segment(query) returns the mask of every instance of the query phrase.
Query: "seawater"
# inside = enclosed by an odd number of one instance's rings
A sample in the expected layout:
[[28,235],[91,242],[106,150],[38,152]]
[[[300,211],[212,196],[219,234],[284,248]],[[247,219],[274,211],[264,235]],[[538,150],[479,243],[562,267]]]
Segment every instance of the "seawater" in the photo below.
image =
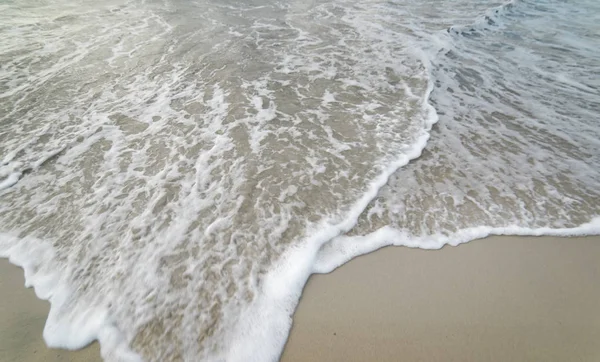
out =
[[43,335],[52,347],[78,348],[98,339],[105,361],[273,361],[281,353],[302,288],[310,273],[330,271],[353,257],[390,244],[434,249],[496,234],[531,235],[600,234],[600,51],[600,4],[593,0],[563,1],[292,1],[41,1],[3,1],[0,8],[0,255],[25,268],[27,284],[53,303]]

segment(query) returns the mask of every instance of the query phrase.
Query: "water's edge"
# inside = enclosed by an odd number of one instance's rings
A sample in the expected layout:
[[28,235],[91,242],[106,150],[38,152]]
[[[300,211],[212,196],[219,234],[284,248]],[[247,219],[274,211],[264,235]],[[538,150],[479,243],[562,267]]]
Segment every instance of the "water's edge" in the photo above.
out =
[[[562,237],[600,235],[600,216],[594,203],[582,212],[583,217],[570,219],[579,210],[563,208],[561,202],[576,202],[569,198],[569,194],[561,195],[552,184],[548,189],[559,194],[555,201],[559,210],[554,219],[536,218],[537,209],[523,207],[530,222],[520,223],[495,209],[480,207],[482,212],[496,213],[498,224],[494,220],[482,219],[468,225],[456,223],[452,229],[434,228],[420,234],[404,228],[401,222],[394,223],[394,218],[372,223],[362,220],[378,197],[385,193],[384,188],[394,182],[394,174],[418,164],[426,173],[429,169],[425,165],[429,162],[424,155],[422,163],[418,160],[429,147],[435,148],[438,138],[432,135],[432,128],[443,114],[452,122],[450,106],[459,100],[468,104],[470,97],[477,98],[479,93],[464,91],[464,99],[450,97],[439,102],[431,97],[439,89],[447,88],[453,94],[449,83],[444,83],[443,77],[452,77],[453,72],[446,75],[435,73],[442,62],[435,63],[430,57],[441,54],[459,57],[451,54],[461,48],[445,48],[439,44],[433,44],[427,52],[415,45],[412,54],[418,58],[425,69],[423,73],[427,76],[426,91],[415,98],[421,117],[416,124],[413,142],[402,149],[388,148],[393,151],[386,160],[394,159],[377,168],[362,185],[364,191],[357,200],[353,195],[345,205],[350,205],[343,214],[324,218],[316,224],[312,224],[297,235],[303,235],[300,240],[283,251],[258,279],[256,292],[249,302],[232,311],[226,300],[223,304],[223,317],[219,321],[224,330],[214,338],[227,340],[227,347],[203,351],[205,358],[217,361],[277,361],[281,355],[291,329],[293,316],[307,281],[313,273],[328,273],[357,257],[387,246],[404,246],[412,248],[439,249],[447,245],[453,246],[495,235],[522,236],[558,236]],[[0,257],[23,269],[26,287],[33,287],[38,298],[48,300],[51,306],[44,329],[43,337],[49,347],[72,350],[82,348],[95,341],[99,342],[103,359],[110,361],[137,362],[144,359],[132,349],[136,346],[132,331],[138,333],[139,329],[118,328],[117,312],[106,307],[91,307],[99,304],[86,303],[88,295],[77,293],[70,281],[73,276],[55,266],[59,264],[60,245],[54,246],[50,241],[27,237],[18,237],[16,230],[12,233],[0,233]],[[479,16],[471,26],[450,26],[442,35],[475,38],[488,29],[502,23],[502,12],[510,13],[521,1],[511,0]],[[588,178],[582,179],[581,185],[593,190],[598,186],[592,179],[594,173],[578,170],[579,163],[591,168],[595,165],[592,151],[589,160],[577,153],[573,154],[573,170],[568,169],[567,176],[575,178],[584,173]],[[5,175],[5,179],[0,182],[0,190],[12,187],[17,183],[27,179],[26,172],[15,169]],[[471,76],[474,83],[466,86],[476,88],[494,78],[479,77],[477,71],[465,66],[464,73],[457,72],[458,76]],[[560,125],[535,124],[534,118],[532,127],[527,129],[507,129],[507,134],[523,132],[544,132],[555,127],[560,131]],[[546,159],[541,156],[532,161],[531,167],[554,167],[553,159],[560,161],[560,157],[549,158],[555,154],[549,153]],[[540,147],[556,144],[559,150],[561,138],[552,138],[553,133],[541,133]],[[268,101],[256,96],[255,103],[258,112],[268,113],[275,110]],[[469,215],[458,207],[462,203],[453,201],[454,208],[444,209],[451,215]],[[214,104],[224,106],[215,108],[214,112],[229,107],[223,98],[217,103],[218,87],[214,87]],[[493,179],[476,179],[475,184],[496,186]],[[390,201],[383,208],[409,197],[403,194],[396,199],[388,194]],[[190,204],[182,203],[182,207],[192,206],[200,196],[190,192]],[[488,110],[482,105],[482,114],[488,111],[493,122],[499,120],[493,118],[495,109],[491,105]],[[583,189],[581,200],[594,200],[593,193],[586,193]],[[191,283],[191,289],[204,287],[200,278]],[[409,177],[399,182],[412,181],[418,185],[423,180]],[[188,348],[177,346],[182,350],[188,351],[187,359],[196,354]],[[587,92],[592,92],[578,83],[576,78],[571,82]],[[493,168],[482,168],[481,173],[493,173]],[[427,204],[416,204],[421,210],[428,211]],[[204,320],[190,312],[195,319],[200,325]],[[530,148],[524,146],[519,151],[525,155]],[[514,91],[508,83],[504,89],[508,93]],[[537,201],[535,192],[526,195]],[[442,197],[442,193],[432,193],[433,198]],[[483,136],[473,131],[473,139]],[[219,223],[217,219],[204,232]],[[514,196],[518,201],[523,200],[517,192]],[[176,247],[165,251],[165,255],[176,250]],[[157,233],[155,241],[166,235]],[[408,214],[411,210],[404,209],[398,212]],[[447,122],[442,122],[436,127],[445,127]],[[138,343],[137,348],[140,354],[144,352]],[[567,167],[556,171],[559,176]],[[564,146],[566,153],[573,151],[568,147]],[[472,135],[467,132],[453,136]],[[480,161],[486,162],[486,156],[481,156]],[[153,285],[155,290],[160,289],[158,283]],[[562,81],[570,80],[567,73]],[[507,173],[505,178],[509,178],[515,174]],[[571,134],[567,132],[565,137],[568,141]],[[146,208],[153,206],[149,199]],[[505,162],[508,165],[518,157]],[[506,119],[510,119],[511,113],[507,112]],[[475,47],[469,50],[478,51],[482,50]],[[565,181],[566,189],[572,185]],[[421,85],[421,92],[425,87],[424,81]],[[509,142],[506,153],[511,151]],[[178,357],[185,359],[187,355],[183,354]],[[457,165],[449,163],[449,169]],[[185,183],[179,179],[173,183]],[[493,189],[500,195],[502,190]],[[242,279],[241,274],[237,274],[237,279]],[[179,330],[179,335],[188,335]],[[158,308],[154,314],[161,314]],[[266,92],[266,88],[256,88]],[[437,180],[430,179],[432,185]],[[548,198],[556,196],[548,193]],[[503,122],[499,127],[506,127]]]

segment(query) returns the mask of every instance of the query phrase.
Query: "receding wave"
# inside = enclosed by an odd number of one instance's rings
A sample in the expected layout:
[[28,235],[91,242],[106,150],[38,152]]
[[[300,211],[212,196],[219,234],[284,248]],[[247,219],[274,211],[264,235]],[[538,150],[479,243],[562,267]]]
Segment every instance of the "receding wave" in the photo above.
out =
[[323,246],[315,271],[328,271],[353,257],[386,245],[403,245],[426,248],[438,248],[446,244],[455,244],[495,234],[534,235],[548,234],[557,235],[600,234],[598,221],[600,188],[598,169],[600,165],[599,130],[595,121],[600,105],[600,78],[588,76],[600,72],[598,64],[593,61],[599,39],[590,32],[598,18],[587,14],[600,14],[595,3],[586,2],[587,10],[567,4],[551,1],[533,2],[519,1],[482,11],[483,14],[498,14],[492,27],[479,28],[477,36],[463,36],[465,29],[471,29],[491,15],[477,15],[475,23],[467,21],[448,28],[464,30],[432,32],[428,42],[435,86],[431,99],[440,119],[421,158],[396,172],[361,216],[351,232]]
[[105,360],[192,361],[276,361],[284,344],[301,290],[311,272],[327,272],[353,257],[385,245],[437,248],[495,234],[600,234],[600,129],[595,121],[600,110],[599,75],[597,23],[598,4],[584,0],[580,7],[557,1],[474,2],[344,1],[307,2],[233,1],[111,1],[107,2],[29,1],[0,5],[0,103],[0,254],[25,268],[27,283],[53,304],[43,335],[51,347],[78,348],[98,338]]
[[348,229],[390,174],[420,153],[436,115],[426,101],[432,88],[426,65],[415,51],[407,29],[395,23],[384,5],[372,6],[335,2],[321,4],[212,2],[130,2],[122,4],[23,3],[29,10],[8,6],[2,17],[3,44],[0,95],[4,112],[0,148],[4,181],[0,196],[1,254],[25,267],[28,279],[53,306],[43,335],[50,346],[76,348],[99,338],[104,359],[185,360],[270,360],[276,358],[286,338],[292,312],[320,244]]

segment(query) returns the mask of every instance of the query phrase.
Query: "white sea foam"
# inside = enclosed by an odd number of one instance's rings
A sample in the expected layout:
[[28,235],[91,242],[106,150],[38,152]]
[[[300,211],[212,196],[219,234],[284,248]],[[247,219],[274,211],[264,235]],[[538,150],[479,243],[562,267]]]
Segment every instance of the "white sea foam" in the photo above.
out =
[[533,229],[516,226],[498,227],[492,227],[480,226],[463,229],[448,235],[441,234],[425,236],[414,236],[404,231],[385,226],[369,235],[348,237],[344,236],[336,238],[327,244],[319,251],[317,259],[313,266],[313,273],[329,273],[350,260],[358,256],[369,253],[386,246],[401,246],[425,249],[439,249],[446,245],[455,246],[460,244],[494,235],[531,236],[561,236],[566,237],[577,236],[600,235],[600,217],[595,217],[592,221],[573,228],[541,228]]
[[74,350],[84,347],[95,340],[99,341],[103,358],[110,361],[123,361],[134,362],[141,361],[140,357],[130,350],[126,340],[122,338],[121,332],[111,322],[108,311],[100,308],[84,308],[69,314],[70,318],[64,318],[65,314],[63,310],[72,308],[71,298],[72,291],[61,272],[54,267],[55,257],[55,252],[52,246],[40,240],[28,238],[20,238],[0,232],[0,257],[8,258],[11,263],[22,268],[24,272],[26,287],[33,287],[37,297],[49,301],[51,306],[43,332],[44,339],[49,347]]
[[[8,123],[0,148],[8,170],[26,175],[1,193],[0,221],[5,234],[15,235],[3,244],[3,253],[19,253],[15,246],[49,248],[54,255],[39,263],[59,271],[51,300],[53,307],[44,338],[53,346],[80,347],[96,338],[101,342],[105,359],[123,358],[113,341],[130,346],[148,360],[213,359],[234,353],[231,335],[250,305],[259,305],[272,266],[306,240],[319,241],[310,235],[322,225],[329,225],[325,239],[350,228],[347,217],[358,218],[357,200],[365,206],[395,169],[419,153],[411,145],[421,148],[428,136],[430,109],[422,108],[428,93],[426,71],[410,53],[410,47],[395,36],[399,29],[383,29],[364,20],[360,11],[352,11],[340,18],[329,18],[330,12],[343,9],[330,3],[310,10],[321,28],[314,29],[306,21],[306,9],[267,6],[274,14],[235,4],[224,12],[214,3],[189,4],[194,12],[214,21],[180,23],[169,8],[148,8],[135,2],[114,8],[95,3],[80,9],[58,2],[51,17],[41,16],[36,26],[17,29],[33,41],[29,45],[14,37],[10,46],[24,53],[3,69],[1,81],[8,85],[1,105],[9,110],[1,121]],[[40,70],[33,59],[48,55],[52,64]],[[12,84],[25,72],[31,73],[28,81]],[[246,34],[242,39],[223,36],[228,33]],[[40,50],[35,41],[42,38],[49,39]],[[374,59],[356,50],[379,54]],[[288,322],[277,332],[286,335]],[[7,60],[12,48],[1,53]],[[346,38],[350,44],[336,44]],[[278,350],[267,352],[275,358]]]
[[[43,335],[49,345],[72,349],[98,339],[107,361],[157,360],[276,361],[291,325],[291,316],[306,280],[312,272],[327,272],[356,256],[386,245],[437,248],[496,234],[529,235],[586,235],[599,233],[600,145],[596,123],[598,83],[581,69],[596,70],[597,35],[581,33],[594,26],[594,17],[583,19],[569,3],[514,1],[505,6],[495,2],[378,2],[358,3],[338,0],[316,4],[290,1],[286,3],[217,1],[115,2],[109,4],[25,3],[29,13],[9,6],[0,16],[0,35],[9,40],[0,47],[0,156],[0,255],[25,268],[27,284],[53,305]],[[556,24],[554,35],[545,33],[545,22]]]
[[288,251],[270,271],[266,277],[258,298],[246,308],[232,337],[234,343],[223,359],[229,361],[275,361],[279,357],[287,338],[292,321],[292,316],[303,288],[310,274],[315,273],[315,262],[320,262],[321,254],[318,249],[328,241],[351,229],[356,223],[359,217],[368,204],[374,199],[380,189],[394,172],[412,160],[418,158],[426,145],[431,127],[437,122],[438,118],[434,108],[427,102],[434,84],[430,84],[422,100],[423,111],[427,115],[424,119],[423,131],[416,141],[400,158],[393,162],[368,186],[367,190],[351,208],[345,219],[340,222],[333,221],[325,221],[307,233],[310,237],[304,240],[297,246]]
[[8,173],[2,181],[0,181],[0,190],[7,188],[16,184],[21,176],[21,172],[10,172],[12,173]]

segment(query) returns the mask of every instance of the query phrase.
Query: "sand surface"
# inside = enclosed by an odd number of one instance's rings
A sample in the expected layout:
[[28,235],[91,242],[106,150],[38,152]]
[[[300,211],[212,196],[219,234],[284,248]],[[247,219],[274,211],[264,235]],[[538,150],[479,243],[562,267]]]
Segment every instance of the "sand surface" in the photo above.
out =
[[[404,248],[386,248],[354,260],[327,275],[315,275],[309,280],[295,315],[291,335],[282,357],[283,362],[312,361],[600,361],[600,237],[570,238],[493,237],[459,246],[433,251]],[[71,352],[46,348],[42,338],[42,332],[49,305],[35,297],[33,290],[24,288],[22,270],[11,265],[4,259],[0,259],[0,362],[11,361],[100,361],[97,344],[80,351]]]
[[438,251],[432,251],[404,248],[385,248],[371,254],[357,258],[327,275],[315,275],[309,280],[295,315],[293,328],[282,358],[282,362],[313,361],[478,361],[589,361],[600,362],[600,237],[573,238],[533,237],[494,237],[454,247],[446,247]]

